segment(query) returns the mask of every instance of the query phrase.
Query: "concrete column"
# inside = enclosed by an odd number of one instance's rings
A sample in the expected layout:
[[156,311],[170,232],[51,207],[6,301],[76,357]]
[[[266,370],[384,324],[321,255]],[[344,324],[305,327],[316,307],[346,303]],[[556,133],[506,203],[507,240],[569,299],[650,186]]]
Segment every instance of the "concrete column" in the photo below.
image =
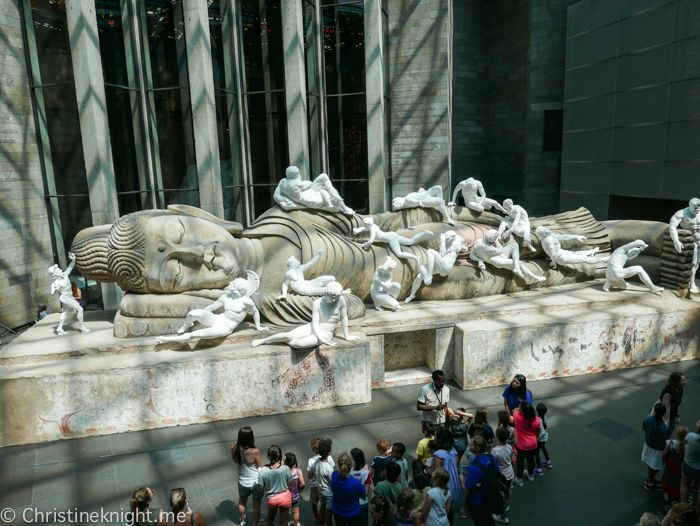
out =
[[365,20],[365,50],[366,72],[366,90],[369,184],[369,214],[384,212],[389,204],[385,202],[385,164],[390,162],[386,151],[385,136],[385,103],[385,97],[383,38],[383,20],[381,0],[365,0],[364,12]]
[[224,213],[216,118],[214,81],[213,77],[207,2],[200,0],[184,0],[185,30],[187,45],[187,58],[194,133],[194,137],[200,199],[200,208],[223,219]]
[[284,53],[285,96],[287,115],[289,156],[291,165],[295,165],[299,168],[302,179],[311,179],[313,174],[309,174],[309,153],[307,111],[307,93],[305,69],[305,61],[303,41],[303,2],[299,0],[282,0],[283,39]]
[[[111,224],[119,218],[119,213],[114,166],[108,124],[106,101],[94,0],[66,0],[66,8],[76,94],[92,219],[94,225]],[[102,290],[105,309],[117,308],[118,302],[115,284],[103,284]]]

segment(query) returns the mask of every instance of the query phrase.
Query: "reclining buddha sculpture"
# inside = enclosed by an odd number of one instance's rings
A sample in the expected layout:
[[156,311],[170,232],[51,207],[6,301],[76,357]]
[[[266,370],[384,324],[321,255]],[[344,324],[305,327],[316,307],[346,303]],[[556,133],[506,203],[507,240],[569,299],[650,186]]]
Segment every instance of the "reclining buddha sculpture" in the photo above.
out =
[[[222,295],[230,282],[252,271],[261,278],[259,292],[251,296],[263,318],[274,326],[289,326],[309,321],[314,298],[289,292],[286,301],[278,301],[290,258],[300,261],[316,260],[314,266],[306,271],[306,280],[329,275],[353,293],[346,298],[349,319],[364,317],[364,302],[371,302],[372,278],[378,267],[391,257],[397,261],[392,280],[402,287],[396,298],[400,302],[410,296],[418,301],[443,301],[467,299],[588,280],[605,276],[605,264],[582,263],[573,267],[551,269],[535,233],[521,257],[542,280],[534,282],[492,265],[482,269],[466,255],[476,241],[501,225],[502,217],[488,212],[475,212],[466,207],[435,208],[416,206],[368,216],[354,214],[333,195],[330,206],[298,208],[275,207],[262,214],[248,229],[237,223],[223,220],[199,209],[183,205],[170,205],[167,210],[147,210],[125,215],[112,225],[95,226],[81,231],[73,241],[72,252],[76,254],[78,270],[87,278],[102,282],[115,282],[126,292],[115,320],[115,335],[124,337],[169,334],[182,326],[188,311],[206,307]],[[598,249],[598,255],[611,254],[611,235],[624,241],[630,226],[621,221],[606,226],[595,220],[585,208],[576,211],[530,219],[532,229],[542,226],[558,233],[586,237],[587,243],[579,248]],[[446,275],[436,275],[430,284],[422,283],[416,290],[412,288],[424,265],[428,264],[428,252],[440,249],[440,238],[453,233],[463,240],[463,252]],[[419,260],[399,258],[386,243],[369,245],[354,235],[354,231],[366,225],[364,217],[370,217],[379,229],[410,239],[427,230],[434,234],[423,238],[411,250]],[[633,235],[654,246],[658,245],[660,223],[634,222],[637,226]],[[331,194],[324,179],[315,187],[304,188],[300,198],[311,199],[305,193],[316,191]]]

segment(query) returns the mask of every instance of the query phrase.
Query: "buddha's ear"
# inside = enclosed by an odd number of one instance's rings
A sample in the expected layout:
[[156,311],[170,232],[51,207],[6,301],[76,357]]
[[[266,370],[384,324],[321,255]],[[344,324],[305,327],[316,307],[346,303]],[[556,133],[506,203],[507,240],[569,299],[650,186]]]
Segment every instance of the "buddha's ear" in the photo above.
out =
[[187,216],[194,217],[210,221],[222,227],[229,233],[233,235],[243,232],[243,225],[237,222],[224,220],[217,217],[210,213],[198,208],[189,205],[173,204],[167,207],[168,210],[182,214]]

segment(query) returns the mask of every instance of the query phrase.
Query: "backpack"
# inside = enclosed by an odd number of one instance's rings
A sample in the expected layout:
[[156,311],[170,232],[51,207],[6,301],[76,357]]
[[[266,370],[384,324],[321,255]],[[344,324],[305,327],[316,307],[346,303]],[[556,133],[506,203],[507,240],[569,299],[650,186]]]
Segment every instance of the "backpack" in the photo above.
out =
[[493,455],[489,454],[488,456],[491,462],[491,467],[487,467],[480,462],[475,462],[471,465],[480,468],[485,476],[485,482],[481,488],[483,499],[489,513],[500,515],[505,509],[508,500],[509,488],[507,479],[500,471]]

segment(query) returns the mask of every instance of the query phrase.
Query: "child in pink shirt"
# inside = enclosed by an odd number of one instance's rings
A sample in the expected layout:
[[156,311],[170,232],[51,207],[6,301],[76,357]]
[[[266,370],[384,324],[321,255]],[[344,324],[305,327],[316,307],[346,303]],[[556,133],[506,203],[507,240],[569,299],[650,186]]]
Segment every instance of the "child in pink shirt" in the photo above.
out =
[[537,415],[534,407],[526,401],[522,401],[519,408],[513,413],[517,439],[517,455],[515,484],[522,486],[522,478],[524,471],[524,464],[527,460],[527,465],[528,469],[525,473],[530,481],[534,481],[535,460],[535,456],[538,446],[537,442],[541,426],[541,422]]

